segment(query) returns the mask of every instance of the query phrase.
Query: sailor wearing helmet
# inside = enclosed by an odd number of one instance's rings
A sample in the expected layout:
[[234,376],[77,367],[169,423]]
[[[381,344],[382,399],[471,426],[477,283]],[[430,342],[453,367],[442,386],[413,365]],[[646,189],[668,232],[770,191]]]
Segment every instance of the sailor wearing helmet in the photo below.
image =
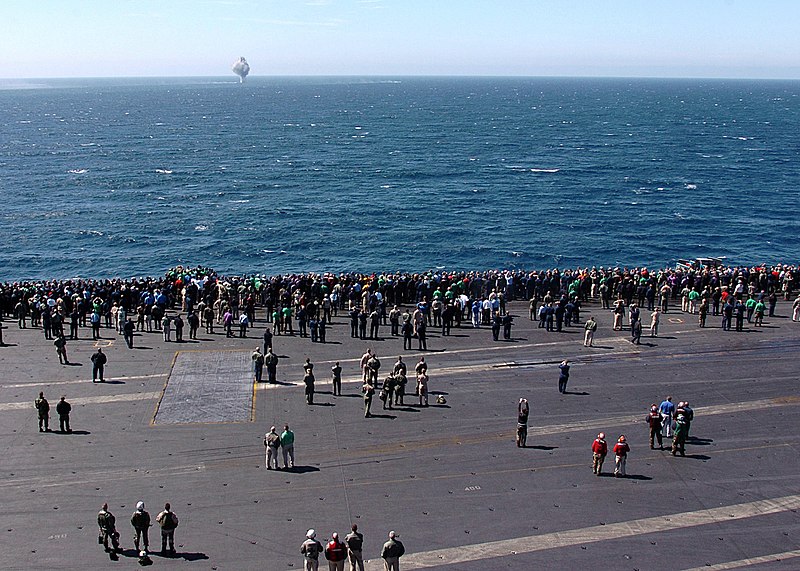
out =
[[620,435],[617,442],[612,450],[615,454],[615,462],[614,477],[624,477],[626,474],[626,463],[627,455],[630,450],[629,446],[624,435]]
[[317,571],[319,564],[319,556],[323,549],[321,543],[316,539],[316,533],[314,529],[309,529],[306,535],[306,539],[301,546],[300,551],[304,558],[304,571]]

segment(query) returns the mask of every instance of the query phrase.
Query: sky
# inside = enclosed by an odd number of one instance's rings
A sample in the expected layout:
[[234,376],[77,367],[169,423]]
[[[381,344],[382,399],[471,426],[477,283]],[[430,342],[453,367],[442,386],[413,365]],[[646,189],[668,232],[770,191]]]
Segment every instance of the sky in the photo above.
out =
[[800,0],[237,0],[3,0],[0,4],[0,78],[225,76],[239,55],[248,58],[252,76],[317,75],[369,75],[392,76],[425,75],[534,76],[701,77],[800,79]]

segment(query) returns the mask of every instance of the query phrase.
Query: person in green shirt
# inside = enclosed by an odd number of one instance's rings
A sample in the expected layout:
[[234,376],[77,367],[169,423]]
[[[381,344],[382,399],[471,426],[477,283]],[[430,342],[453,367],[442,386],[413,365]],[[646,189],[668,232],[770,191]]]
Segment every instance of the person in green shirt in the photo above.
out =
[[752,296],[747,299],[745,303],[745,307],[747,312],[747,318],[748,322],[751,322],[757,303],[755,299]]
[[763,320],[766,307],[763,301],[758,301],[754,307],[755,322],[755,326],[763,326]]
[[289,428],[288,424],[284,426],[284,430],[281,435],[280,438],[284,463],[284,469],[293,468],[295,460],[294,453],[294,433]]
[[693,289],[688,293],[689,313],[693,314],[697,313],[697,302],[700,297],[700,293]]
[[289,335],[294,335],[292,316],[292,308],[288,306],[283,308],[282,313],[283,325],[285,334],[288,330]]

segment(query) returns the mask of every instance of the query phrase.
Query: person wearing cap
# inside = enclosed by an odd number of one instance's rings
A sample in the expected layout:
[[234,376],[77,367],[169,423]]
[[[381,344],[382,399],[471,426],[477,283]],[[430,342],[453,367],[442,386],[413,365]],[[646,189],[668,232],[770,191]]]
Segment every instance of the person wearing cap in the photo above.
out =
[[404,555],[405,551],[404,545],[397,538],[395,531],[390,531],[388,535],[389,539],[384,544],[381,551],[381,556],[384,560],[385,571],[399,571],[399,559]]
[[680,407],[676,415],[675,430],[674,429],[673,441],[671,449],[671,453],[674,457],[679,452],[681,456],[685,456],[685,444],[688,432],[688,427],[686,421],[685,411]]
[[558,388],[559,386],[559,392],[563,394],[566,393],[567,384],[569,379],[569,372],[570,366],[565,358],[559,365],[560,370]]
[[596,476],[600,476],[602,468],[607,452],[607,444],[605,440],[605,434],[601,431],[593,442],[592,447],[593,458],[592,467],[593,472]]
[[143,501],[139,501],[136,506],[136,508],[131,517],[131,525],[133,526],[135,535],[134,538],[134,543],[137,553],[140,549],[140,541],[143,540],[144,552],[149,551],[149,540],[148,533],[151,522],[150,514],[145,509],[145,505]]
[[362,551],[363,543],[363,535],[358,530],[357,524],[352,524],[351,531],[345,538],[345,542],[347,549],[348,558],[350,565],[349,571],[364,571],[364,567]]
[[308,529],[306,536],[306,540],[301,544],[300,551],[304,558],[304,571],[317,571],[319,564],[319,556],[323,549],[322,545],[316,538],[316,533],[314,529]]
[[649,426],[649,435],[650,449],[654,449],[655,440],[659,445],[659,449],[663,449],[662,424],[662,418],[659,412],[657,405],[653,403],[648,414],[645,419]]
[[262,381],[264,360],[264,356],[261,352],[260,347],[257,346],[251,356],[254,366],[254,379],[256,383],[260,383]]
[[277,434],[275,426],[272,426],[264,438],[264,443],[266,450],[266,467],[269,471],[274,466],[275,470],[279,469],[278,460],[278,452],[281,445],[281,437]]
[[324,550],[325,556],[328,561],[329,571],[344,571],[345,561],[347,557],[347,550],[345,544],[339,540],[339,536],[337,532],[332,533],[330,542],[328,542]]
[[615,456],[615,462],[614,477],[624,477],[626,474],[626,463],[627,455],[630,450],[629,446],[624,435],[621,435],[618,440],[613,449]]
[[518,404],[518,412],[517,435],[516,442],[518,447],[526,447],[527,431],[528,426],[529,406],[527,399],[521,397]]

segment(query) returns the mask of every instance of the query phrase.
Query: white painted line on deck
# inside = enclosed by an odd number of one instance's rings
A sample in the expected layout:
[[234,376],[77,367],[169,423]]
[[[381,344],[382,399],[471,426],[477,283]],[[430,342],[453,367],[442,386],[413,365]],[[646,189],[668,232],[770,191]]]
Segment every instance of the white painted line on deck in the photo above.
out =
[[[26,383],[22,383],[0,386],[0,389],[23,388],[34,386],[49,386],[92,383],[92,379],[82,379],[78,380],[52,381],[37,380]],[[158,373],[154,374],[133,376],[109,377],[105,378],[106,383],[116,381],[140,380],[154,378],[162,378],[168,376],[168,373]]]
[[706,565],[685,570],[686,571],[723,571],[745,567],[758,564],[780,562],[784,560],[793,558],[800,557],[800,550],[794,550],[785,552],[755,557],[711,565]]
[[187,475],[206,472],[206,464],[183,465],[149,469],[129,468],[118,468],[87,470],[76,475],[61,474],[57,475],[30,475],[25,477],[5,478],[0,481],[0,488],[28,487],[33,486],[37,488],[84,485],[88,482],[102,482],[132,480],[140,480],[146,478],[157,478],[161,480],[178,475]]
[[[70,404],[74,407],[80,405],[125,402],[144,400],[154,400],[161,397],[161,391],[156,392],[134,393],[130,393],[89,397],[78,397],[69,399]],[[0,403],[0,412],[13,410],[34,409],[33,400],[23,402]],[[56,398],[50,399],[55,403],[50,406],[54,410]]]
[[[403,569],[408,570],[429,568],[524,554],[590,543],[620,539],[653,533],[665,532],[704,525],[726,522],[800,509],[800,494],[721,507],[685,512],[544,534],[460,546],[406,555],[402,560]],[[370,560],[366,566],[367,571],[377,571],[384,568],[381,560]]]
[[[602,429],[609,426],[618,426],[635,423],[644,423],[644,416],[640,413],[635,414],[573,422],[568,424],[554,425],[539,427],[529,427],[528,432],[529,436],[556,434],[564,432],[571,432],[592,429]],[[758,410],[782,406],[797,405],[800,401],[800,397],[786,397],[784,398],[774,398],[700,407],[694,409],[697,418],[708,416]]]

